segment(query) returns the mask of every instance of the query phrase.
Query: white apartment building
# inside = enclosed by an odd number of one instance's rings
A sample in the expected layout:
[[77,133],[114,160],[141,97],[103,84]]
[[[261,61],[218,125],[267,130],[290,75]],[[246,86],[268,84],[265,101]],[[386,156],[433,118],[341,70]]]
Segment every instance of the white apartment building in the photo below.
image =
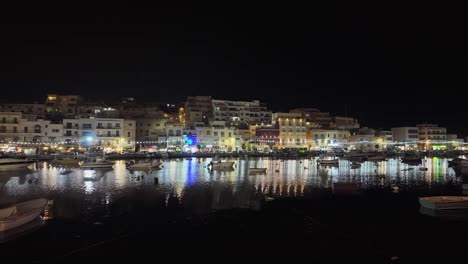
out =
[[240,146],[240,140],[237,129],[233,127],[229,127],[225,126],[224,122],[219,121],[215,121],[208,125],[197,125],[195,128],[197,140],[197,143],[202,145],[206,148],[215,150],[226,151],[238,151]]
[[34,143],[44,143],[63,142],[63,124],[53,124],[48,120],[39,119],[33,120],[29,120],[20,112],[0,112],[0,141],[7,142]]
[[417,127],[396,127],[391,129],[392,131],[393,141],[396,142],[402,143],[409,142],[414,142],[419,140],[419,128]]
[[63,121],[65,142],[71,143],[76,143],[82,145],[103,148],[106,152],[117,151],[121,151],[133,148],[135,144],[135,128],[136,126],[135,121],[113,118],[80,118],[78,119],[64,119]]
[[340,146],[345,148],[350,139],[350,132],[347,130],[325,129],[315,128],[310,128],[307,132],[307,141],[310,147],[317,150],[323,148]]
[[213,117],[214,121],[224,121],[228,124],[233,125],[238,125],[244,123],[251,125],[266,125],[271,123],[272,112],[268,110],[265,104],[260,103],[260,101],[256,100],[248,102],[249,101],[240,101],[218,100],[212,99],[213,107]]

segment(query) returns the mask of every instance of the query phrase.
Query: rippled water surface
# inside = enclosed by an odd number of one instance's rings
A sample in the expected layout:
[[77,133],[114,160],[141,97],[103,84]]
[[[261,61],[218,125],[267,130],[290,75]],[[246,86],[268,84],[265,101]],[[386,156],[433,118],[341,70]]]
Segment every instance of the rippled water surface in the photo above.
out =
[[[427,158],[419,165],[411,166],[394,159],[377,162],[364,162],[360,168],[352,169],[349,161],[341,160],[338,167],[317,166],[316,160],[274,160],[268,159],[246,160],[236,160],[234,169],[229,171],[209,171],[206,167],[210,159],[194,159],[167,160],[160,170],[149,172],[133,171],[127,170],[123,161],[117,161],[113,169],[103,170],[82,170],[78,168],[65,169],[52,167],[45,163],[37,164],[33,170],[7,171],[0,171],[0,205],[37,197],[45,197],[56,199],[87,200],[97,197],[107,203],[120,196],[130,193],[162,194],[168,197],[174,197],[181,202],[187,202],[187,194],[194,199],[201,195],[209,195],[214,201],[210,203],[210,207],[234,207],[250,200],[258,194],[265,194],[272,197],[285,196],[301,196],[318,190],[331,187],[332,183],[341,182],[361,183],[364,189],[376,186],[385,186],[396,183],[401,186],[428,185],[457,179],[455,173],[447,164],[447,159],[439,158]],[[268,169],[266,175],[249,175],[248,167],[263,167]],[[229,199],[222,200],[222,196],[229,196]],[[428,171],[420,170],[424,166]]]

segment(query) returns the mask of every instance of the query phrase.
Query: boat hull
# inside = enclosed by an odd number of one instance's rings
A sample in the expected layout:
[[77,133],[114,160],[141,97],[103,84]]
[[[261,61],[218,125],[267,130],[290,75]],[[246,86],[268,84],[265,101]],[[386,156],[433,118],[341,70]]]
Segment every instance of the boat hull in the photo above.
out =
[[233,167],[235,163],[236,162],[218,162],[220,163],[216,163],[212,164],[212,169],[216,170],[229,169],[233,168]]
[[0,220],[0,232],[12,229],[30,222],[40,215],[44,210],[47,205],[47,200],[43,198],[34,200],[18,204],[16,206],[17,213],[9,217]]
[[150,170],[159,169],[162,164],[163,163],[158,163],[146,164],[138,163],[133,165],[132,165],[128,167],[128,169],[133,170]]
[[422,207],[425,207],[434,210],[443,210],[464,209],[468,209],[468,197],[457,196],[453,197],[447,197],[442,196],[438,197],[423,197],[419,199],[419,201]]
[[114,163],[110,162],[98,162],[96,163],[81,163],[80,166],[81,168],[86,169],[97,169],[108,168],[112,168],[114,165]]
[[265,168],[250,168],[249,171],[250,174],[262,174],[266,173],[267,169]]
[[13,159],[7,158],[9,159],[0,159],[0,170],[7,170],[21,168],[25,168],[29,166],[34,163],[34,161],[28,160],[17,159]]

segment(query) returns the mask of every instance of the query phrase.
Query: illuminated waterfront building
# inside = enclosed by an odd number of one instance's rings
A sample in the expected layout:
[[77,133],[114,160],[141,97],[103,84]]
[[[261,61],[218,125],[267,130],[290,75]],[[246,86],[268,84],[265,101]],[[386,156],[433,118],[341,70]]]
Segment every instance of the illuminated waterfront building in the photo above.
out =
[[240,140],[237,129],[233,127],[227,127],[223,121],[215,121],[210,123],[210,125],[196,124],[195,129],[198,142],[200,149],[226,151],[230,152],[233,151],[238,151],[240,148]]
[[261,103],[257,100],[251,101],[239,101],[221,100],[217,100],[213,99],[213,117],[215,121],[224,121],[231,126],[237,126],[242,124],[249,125],[266,125],[271,123],[271,118],[272,112],[267,109],[266,105]]
[[279,148],[301,148],[308,147],[308,143],[306,141],[306,121],[302,117],[300,113],[274,113],[273,115],[274,125],[279,128]]
[[136,129],[135,121],[113,118],[81,118],[77,119],[64,119],[63,121],[65,141],[69,144],[86,144],[96,148],[100,148],[107,152],[120,152],[133,149],[135,145],[135,127]]
[[59,142],[63,140],[63,124],[53,124],[51,121],[38,118],[29,119],[25,116],[34,117],[29,115],[24,115],[18,112],[0,112],[0,141],[7,142],[32,143]]
[[445,149],[447,146],[446,128],[440,127],[436,124],[418,124],[419,137],[418,138],[420,142],[419,143],[420,148],[428,150],[437,149]]
[[337,147],[343,147],[343,148],[347,147],[347,142],[348,144],[350,138],[350,134],[348,130],[325,129],[317,128],[308,128],[307,131],[307,140],[310,149],[315,150],[320,150],[325,148],[327,149]]

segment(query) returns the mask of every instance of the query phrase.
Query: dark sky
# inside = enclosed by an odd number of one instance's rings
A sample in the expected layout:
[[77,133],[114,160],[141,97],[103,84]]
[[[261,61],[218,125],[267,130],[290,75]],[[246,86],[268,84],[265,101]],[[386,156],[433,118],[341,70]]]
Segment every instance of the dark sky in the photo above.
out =
[[248,100],[259,99],[266,102],[275,110],[286,110],[293,107],[315,107],[342,115],[347,103],[348,113],[358,117],[363,125],[388,128],[399,125],[412,125],[418,122],[436,122],[448,127],[452,132],[465,133],[468,129],[466,99],[460,94],[467,90],[466,20],[461,8],[424,5],[361,5],[328,2],[324,5],[299,6],[283,1],[280,6],[272,3],[254,5],[234,2],[218,6],[169,1],[175,6],[134,6],[130,4],[88,5],[81,2],[66,6],[53,5],[45,6],[43,1],[37,6],[2,8],[0,56],[0,86],[2,90],[2,101],[19,101],[42,100],[47,92],[74,93],[90,98],[114,100],[123,96],[133,96],[142,101],[181,101],[188,95],[212,95],[216,97]]

